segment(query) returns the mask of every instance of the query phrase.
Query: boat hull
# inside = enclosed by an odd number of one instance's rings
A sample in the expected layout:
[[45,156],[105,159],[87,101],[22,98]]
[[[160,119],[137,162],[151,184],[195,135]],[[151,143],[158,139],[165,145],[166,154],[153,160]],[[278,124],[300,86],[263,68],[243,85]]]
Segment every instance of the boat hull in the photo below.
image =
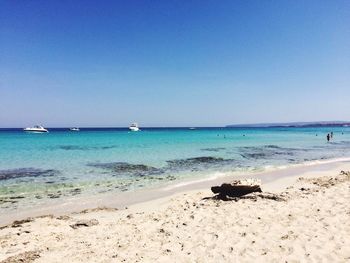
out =
[[48,133],[48,131],[46,130],[30,130],[24,129],[25,132],[30,133]]

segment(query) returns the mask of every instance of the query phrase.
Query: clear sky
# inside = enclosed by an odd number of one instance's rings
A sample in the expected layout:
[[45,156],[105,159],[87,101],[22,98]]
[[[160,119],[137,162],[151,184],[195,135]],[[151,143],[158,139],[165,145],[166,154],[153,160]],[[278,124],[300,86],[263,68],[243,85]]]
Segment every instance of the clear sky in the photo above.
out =
[[135,121],[139,122],[141,126],[217,126],[240,123],[333,120],[350,120],[350,1],[275,0],[257,1],[244,0],[214,1],[103,1],[1,0],[0,5],[0,127],[21,127],[40,123],[48,127],[63,126],[126,126]]

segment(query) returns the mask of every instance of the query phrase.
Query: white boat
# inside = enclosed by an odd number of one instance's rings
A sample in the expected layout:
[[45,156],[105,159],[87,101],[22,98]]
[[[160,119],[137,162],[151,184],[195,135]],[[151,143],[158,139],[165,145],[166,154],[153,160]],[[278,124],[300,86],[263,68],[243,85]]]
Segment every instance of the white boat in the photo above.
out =
[[132,131],[139,131],[140,130],[137,123],[133,123],[129,126],[129,130]]
[[26,132],[39,133],[46,133],[49,131],[43,127],[39,125],[35,125],[34,127],[30,127],[22,129]]
[[76,127],[72,127],[74,128],[71,128],[68,130],[73,131],[80,131],[80,129]]

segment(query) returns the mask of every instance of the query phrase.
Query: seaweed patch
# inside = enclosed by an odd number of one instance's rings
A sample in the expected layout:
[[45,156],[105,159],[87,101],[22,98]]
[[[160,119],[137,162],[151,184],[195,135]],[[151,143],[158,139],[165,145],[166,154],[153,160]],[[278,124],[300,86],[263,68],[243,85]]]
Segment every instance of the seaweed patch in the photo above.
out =
[[204,148],[200,150],[202,151],[217,152],[227,149],[223,147],[214,147],[212,148]]
[[124,162],[113,162],[111,163],[89,163],[88,166],[90,166],[103,169],[108,170],[116,175],[128,175],[141,176],[154,175],[162,173],[162,169],[160,169],[150,166],[142,164],[132,164]]
[[0,180],[4,180],[20,178],[27,177],[50,177],[55,176],[59,174],[59,170],[49,169],[29,168],[20,168],[16,169],[0,170]]
[[74,150],[72,151],[77,150],[83,151],[92,150],[103,150],[117,148],[117,146],[87,146],[69,145],[61,145],[57,147],[60,148],[58,149],[65,150],[69,151]]
[[281,156],[291,156],[295,155],[295,153],[299,151],[299,149],[291,148],[284,148],[274,145],[264,145],[266,146],[256,147],[241,147],[239,148],[240,152],[240,154],[243,158],[250,159],[273,159],[277,158]]
[[180,159],[172,160],[167,161],[167,167],[172,170],[179,170],[188,169],[194,171],[204,169],[218,165],[224,165],[231,164],[235,162],[235,160],[231,159],[226,159],[219,157],[206,156],[202,157],[196,157],[184,159]]

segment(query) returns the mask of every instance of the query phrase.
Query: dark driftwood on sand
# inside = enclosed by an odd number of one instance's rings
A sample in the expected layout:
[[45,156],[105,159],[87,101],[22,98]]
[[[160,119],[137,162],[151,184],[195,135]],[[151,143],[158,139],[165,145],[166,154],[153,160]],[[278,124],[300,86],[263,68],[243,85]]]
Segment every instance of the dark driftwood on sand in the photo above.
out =
[[70,227],[74,228],[72,229],[76,229],[82,227],[88,227],[92,226],[97,225],[99,224],[98,220],[94,219],[90,219],[92,220],[81,220],[77,222],[74,224],[70,225]]
[[230,184],[225,183],[220,186],[215,186],[211,187],[211,191],[216,194],[219,194],[220,197],[224,197],[224,198],[228,196],[231,197],[240,197],[247,194],[254,192],[262,192],[261,188],[259,184],[255,185],[245,185],[232,183]]

